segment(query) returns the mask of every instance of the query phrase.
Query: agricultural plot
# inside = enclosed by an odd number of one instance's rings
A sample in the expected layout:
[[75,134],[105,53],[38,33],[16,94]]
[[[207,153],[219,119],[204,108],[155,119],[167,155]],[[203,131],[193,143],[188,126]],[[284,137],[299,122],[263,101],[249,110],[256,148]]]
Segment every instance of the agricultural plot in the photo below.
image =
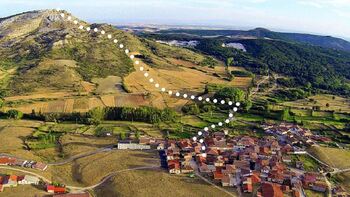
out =
[[345,149],[334,148],[318,146],[314,146],[309,149],[309,150],[312,154],[322,161],[333,167],[341,169],[350,168],[349,157],[350,159],[350,151]]
[[287,102],[283,103],[283,105],[288,106],[302,108],[307,108],[311,109],[314,106],[319,106],[321,110],[333,110],[337,112],[350,112],[350,101],[349,99],[337,96],[330,95],[324,94],[320,94],[318,95],[312,96],[306,99],[299,100],[291,102]]

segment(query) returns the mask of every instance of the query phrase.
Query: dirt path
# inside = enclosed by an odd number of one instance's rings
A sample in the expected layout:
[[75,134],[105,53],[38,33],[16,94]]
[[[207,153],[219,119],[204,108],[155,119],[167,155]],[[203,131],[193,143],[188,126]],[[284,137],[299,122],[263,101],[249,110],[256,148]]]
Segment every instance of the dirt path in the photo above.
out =
[[[111,178],[115,176],[119,173],[129,171],[147,169],[152,169],[161,168],[158,166],[144,166],[142,167],[138,167],[126,169],[121,170],[110,173],[104,177],[101,181],[96,184],[90,186],[84,187],[79,187],[66,185],[66,188],[72,189],[73,193],[76,192],[93,189],[101,185],[105,182]],[[29,171],[12,167],[8,166],[0,166],[0,169],[5,169],[10,170],[17,171],[29,174],[37,177],[48,183],[52,183],[50,182],[52,181],[36,173]]]

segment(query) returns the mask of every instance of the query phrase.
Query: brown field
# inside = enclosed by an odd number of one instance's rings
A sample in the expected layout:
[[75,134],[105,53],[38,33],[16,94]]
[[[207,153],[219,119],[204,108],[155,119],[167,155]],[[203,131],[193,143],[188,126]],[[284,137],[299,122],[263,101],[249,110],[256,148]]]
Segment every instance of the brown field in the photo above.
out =
[[341,169],[350,168],[349,157],[350,159],[350,151],[348,150],[343,149],[333,148],[318,146],[314,146],[309,149],[309,150],[312,154],[322,161],[328,164],[333,167]]
[[230,82],[228,83],[231,85],[235,87],[244,88],[246,88],[250,86],[252,82],[252,78],[248,77],[234,77],[234,79]]
[[344,172],[346,173],[342,173],[335,175],[335,176],[337,180],[338,181],[339,181],[341,186],[348,192],[350,192],[350,172]]
[[[350,112],[350,101],[349,99],[337,96],[336,97],[335,95],[333,100],[333,95],[321,94],[313,96],[312,96],[306,99],[299,100],[292,102],[285,102],[284,105],[289,106],[303,108],[312,108],[312,106],[320,106],[322,111],[323,110],[334,110],[338,112]],[[313,99],[316,101],[316,105],[314,102],[309,101],[309,99]],[[326,107],[327,102],[329,105],[329,107]]]
[[92,83],[84,81],[83,82],[82,80],[81,85],[85,91],[89,93],[94,91],[96,89],[96,85]]
[[43,123],[38,121],[34,121],[16,120],[18,121],[10,120],[0,120],[0,145],[1,143],[0,149],[0,153],[5,153],[28,159],[39,160],[39,161],[42,159],[35,155],[30,151],[24,149],[24,145],[23,140],[25,137],[30,136],[35,129],[34,127],[38,127],[39,125]]
[[114,95],[105,95],[101,96],[101,99],[104,105],[107,106],[115,106],[115,99]]
[[40,92],[36,93],[34,93],[30,95],[18,96],[5,97],[5,101],[9,101],[24,100],[36,99],[45,98],[62,98],[67,97],[72,95],[72,93],[68,92],[48,92],[46,93]]
[[122,88],[122,80],[120,77],[116,76],[109,76],[105,78],[94,78],[92,81],[97,84],[96,93],[100,94],[117,93],[125,93],[125,92]]
[[97,196],[112,197],[116,196],[125,197],[129,196],[140,197],[166,196],[173,197],[186,197],[190,196],[197,197],[207,197],[220,196],[225,197],[229,195],[209,185],[203,181],[197,178],[189,178],[185,176],[171,175],[164,171],[158,170],[138,170],[136,171],[131,171],[123,172],[119,174],[110,181],[109,181],[104,185],[94,190]]

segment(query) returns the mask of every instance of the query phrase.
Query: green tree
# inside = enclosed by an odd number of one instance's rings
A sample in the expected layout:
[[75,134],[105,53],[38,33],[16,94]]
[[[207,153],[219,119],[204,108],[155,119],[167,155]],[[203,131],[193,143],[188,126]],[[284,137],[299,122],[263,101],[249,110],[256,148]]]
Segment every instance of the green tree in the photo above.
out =
[[284,121],[288,120],[290,117],[290,109],[288,108],[286,108],[282,110],[281,113],[280,119]]
[[120,134],[120,138],[121,140],[125,140],[126,138],[126,133],[125,132],[121,132]]
[[243,102],[245,99],[245,95],[244,91],[238,88],[232,87],[225,87],[216,92],[214,96],[215,98],[224,99],[228,99],[232,100],[236,102]]
[[7,117],[10,119],[21,119],[23,117],[23,113],[17,110],[12,109],[8,111],[7,112]]
[[226,66],[229,67],[229,66],[233,66],[234,62],[234,58],[232,57],[228,57],[230,58],[227,58],[226,62]]
[[90,121],[94,124],[99,124],[103,119],[104,121],[105,115],[106,117],[105,109],[100,107],[98,107],[93,109],[88,112],[88,118],[90,118]]

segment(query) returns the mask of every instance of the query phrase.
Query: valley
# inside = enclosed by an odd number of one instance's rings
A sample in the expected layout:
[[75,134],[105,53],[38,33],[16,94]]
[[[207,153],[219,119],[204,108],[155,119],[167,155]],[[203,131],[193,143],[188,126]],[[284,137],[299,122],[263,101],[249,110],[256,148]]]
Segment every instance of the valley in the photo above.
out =
[[[28,174],[40,177],[41,183],[27,188],[35,194],[49,194],[48,186],[64,189],[68,193],[85,193],[91,196],[161,196],[166,193],[170,196],[224,196],[248,196],[267,191],[262,188],[271,187],[288,196],[296,196],[301,193],[311,196],[331,196],[337,189],[349,192],[347,160],[350,156],[350,133],[349,68],[350,53],[306,44],[302,42],[291,42],[290,38],[297,40],[300,35],[284,34],[272,34],[279,38],[267,39],[257,36],[253,38],[210,37],[211,32],[199,30],[184,34],[180,31],[161,31],[133,34],[121,30],[107,24],[89,24],[78,19],[66,11],[44,10],[24,13],[0,20],[0,136],[0,165],[0,173],[5,175]],[[180,40],[199,39],[197,46],[171,46],[156,41],[176,39]],[[16,164],[11,159],[40,162],[48,166],[42,171]],[[13,192],[24,197],[28,184],[17,188],[6,188],[0,195],[11,196]],[[267,179],[275,175],[289,176],[286,181]],[[203,172],[198,165],[214,166],[215,170]],[[224,44],[232,42],[239,43],[239,48]],[[248,162],[261,163],[256,168],[249,166]],[[318,181],[307,182],[306,176],[314,177]],[[236,184],[224,182],[223,174]],[[235,166],[236,172],[228,172],[229,165]],[[262,186],[258,183],[261,178],[266,181]],[[269,127],[278,129],[270,131]],[[250,173],[244,174],[248,168]]]

